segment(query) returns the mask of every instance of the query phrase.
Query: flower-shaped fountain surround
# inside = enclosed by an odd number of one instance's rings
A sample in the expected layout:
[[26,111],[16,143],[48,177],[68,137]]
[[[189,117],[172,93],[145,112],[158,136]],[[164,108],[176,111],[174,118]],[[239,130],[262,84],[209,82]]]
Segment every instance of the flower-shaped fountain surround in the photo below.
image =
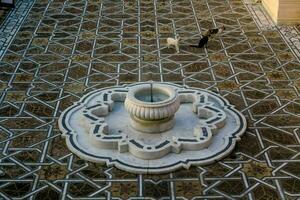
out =
[[191,165],[207,164],[220,159],[229,154],[233,149],[237,141],[246,129],[246,121],[243,115],[239,112],[224,98],[210,91],[167,83],[140,82],[135,84],[106,88],[91,92],[85,95],[77,102],[62,113],[59,120],[59,127],[66,139],[68,148],[77,155],[84,159],[96,162],[104,162],[109,166],[114,166],[135,173],[162,173],[171,171],[182,167],[187,168]]

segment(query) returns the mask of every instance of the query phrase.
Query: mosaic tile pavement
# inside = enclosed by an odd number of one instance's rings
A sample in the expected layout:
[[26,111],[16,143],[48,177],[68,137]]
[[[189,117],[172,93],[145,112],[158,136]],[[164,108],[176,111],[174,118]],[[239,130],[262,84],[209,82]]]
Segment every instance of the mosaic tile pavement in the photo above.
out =
[[[300,197],[300,101],[299,97],[300,83],[300,64],[298,55],[279,28],[262,29],[255,20],[248,4],[240,0],[178,0],[174,1],[134,0],[92,0],[88,1],[74,0],[39,0],[27,8],[28,16],[24,15],[22,25],[3,54],[0,64],[0,193],[1,199],[192,199],[296,199]],[[206,166],[193,167],[188,170],[180,170],[173,173],[158,175],[136,175],[103,165],[83,161],[68,151],[57,127],[57,120],[62,111],[87,92],[108,86],[149,80],[165,81],[208,89],[224,96],[247,117],[249,127],[232,154],[222,161]],[[202,32],[211,27],[225,25],[227,29],[220,37],[215,38],[210,42],[207,50],[190,48],[188,44],[196,44]],[[181,36],[180,51],[177,55],[174,49],[165,47],[166,38],[177,34]]]

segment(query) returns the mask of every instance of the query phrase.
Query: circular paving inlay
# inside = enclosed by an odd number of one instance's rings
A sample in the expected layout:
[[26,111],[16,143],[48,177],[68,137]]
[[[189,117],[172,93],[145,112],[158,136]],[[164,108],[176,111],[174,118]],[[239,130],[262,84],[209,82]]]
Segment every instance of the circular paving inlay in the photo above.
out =
[[85,95],[62,113],[59,120],[59,127],[66,139],[67,145],[70,150],[83,159],[95,162],[104,162],[109,166],[113,166],[134,173],[165,173],[182,167],[188,168],[192,165],[208,164],[221,159],[230,153],[246,128],[246,121],[244,116],[231,105],[226,99],[210,91],[167,83],[138,82],[134,84],[111,87],[93,91]]

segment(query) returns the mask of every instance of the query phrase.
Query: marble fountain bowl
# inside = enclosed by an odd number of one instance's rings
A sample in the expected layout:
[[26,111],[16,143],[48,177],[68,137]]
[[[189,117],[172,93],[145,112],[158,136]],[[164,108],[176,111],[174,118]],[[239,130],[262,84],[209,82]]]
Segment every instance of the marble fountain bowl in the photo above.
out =
[[125,108],[131,117],[131,126],[135,129],[142,132],[151,133],[158,133],[166,131],[170,129],[174,126],[174,122],[173,118],[176,112],[180,106],[180,100],[177,91],[173,88],[166,86],[153,85],[152,83],[148,84],[145,84],[135,88],[131,89],[127,94],[124,104]]
[[233,150],[237,142],[246,129],[246,121],[244,116],[237,110],[223,97],[211,91],[163,82],[139,82],[133,84],[104,88],[93,91],[85,95],[62,113],[59,119],[59,128],[66,140],[68,148],[80,158],[94,162],[104,163],[108,166],[113,166],[134,173],[149,173],[154,174],[170,172],[180,168],[188,168],[192,165],[200,165],[212,163],[225,157]]

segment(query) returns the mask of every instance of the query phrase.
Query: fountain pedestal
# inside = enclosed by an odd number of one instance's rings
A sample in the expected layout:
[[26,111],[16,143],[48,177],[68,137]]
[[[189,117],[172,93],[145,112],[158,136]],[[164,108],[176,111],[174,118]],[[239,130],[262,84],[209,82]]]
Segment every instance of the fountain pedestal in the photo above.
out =
[[159,87],[151,84],[145,84],[130,90],[127,94],[125,101],[125,108],[131,117],[131,125],[135,130],[147,133],[157,133],[164,132],[170,129],[174,126],[174,117],[175,113],[179,108],[180,104],[180,100],[177,91],[170,87],[164,86]]

